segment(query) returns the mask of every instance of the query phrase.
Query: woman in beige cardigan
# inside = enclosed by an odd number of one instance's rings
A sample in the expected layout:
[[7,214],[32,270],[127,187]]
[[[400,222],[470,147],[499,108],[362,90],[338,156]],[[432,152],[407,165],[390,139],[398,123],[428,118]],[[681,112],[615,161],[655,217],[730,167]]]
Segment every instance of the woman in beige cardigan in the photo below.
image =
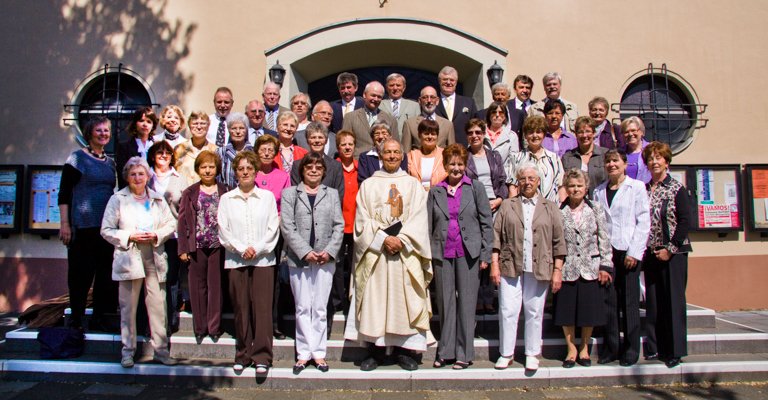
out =
[[417,128],[420,142],[420,148],[411,150],[407,156],[408,174],[420,181],[426,190],[444,180],[448,176],[443,166],[442,148],[437,146],[437,139],[439,135],[439,126],[436,121],[424,119],[420,122]]
[[145,303],[147,308],[152,335],[150,343],[154,349],[154,360],[172,366],[178,362],[170,356],[166,326],[166,307],[165,284],[168,265],[164,249],[164,242],[169,239],[176,228],[176,222],[167,203],[161,194],[146,187],[150,177],[150,168],[144,158],[137,156],[129,159],[123,170],[123,176],[129,185],[110,197],[102,222],[101,234],[107,241],[115,246],[112,270],[112,279],[119,282],[119,293],[118,297],[121,317],[121,325],[122,353],[121,364],[125,369],[134,366],[133,358],[136,350],[136,310],[140,292],[143,285],[146,293]]

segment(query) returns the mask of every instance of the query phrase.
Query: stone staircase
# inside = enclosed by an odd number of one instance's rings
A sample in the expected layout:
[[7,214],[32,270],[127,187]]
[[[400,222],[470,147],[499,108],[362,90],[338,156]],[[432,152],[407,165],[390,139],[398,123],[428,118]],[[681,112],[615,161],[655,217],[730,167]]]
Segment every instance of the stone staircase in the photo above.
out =
[[[86,353],[78,359],[62,360],[40,360],[36,329],[21,328],[7,333],[5,342],[0,349],[0,369],[5,379],[85,381],[120,383],[141,382],[174,385],[197,385],[217,387],[248,386],[276,389],[306,389],[465,390],[522,387],[554,387],[694,382],[701,381],[768,380],[768,333],[745,325],[718,318],[714,310],[688,305],[688,331],[689,355],[681,366],[669,370],[659,361],[643,361],[632,367],[620,367],[617,363],[565,369],[560,366],[565,353],[565,343],[560,329],[552,326],[549,314],[545,317],[542,361],[540,369],[534,373],[523,369],[521,356],[507,371],[493,370],[493,362],[498,356],[498,320],[496,315],[477,315],[476,361],[468,370],[432,369],[436,349],[433,345],[423,356],[419,371],[404,371],[395,365],[385,365],[372,372],[359,371],[358,365],[367,353],[360,344],[343,340],[344,315],[336,313],[327,356],[332,371],[323,374],[311,367],[294,377],[291,370],[295,355],[293,339],[274,340],[274,366],[266,376],[257,376],[251,367],[238,376],[231,369],[234,352],[231,315],[224,316],[225,335],[215,344],[207,337],[200,346],[195,343],[190,314],[182,313],[180,330],[171,337],[172,354],[183,362],[178,366],[168,367],[151,362],[151,349],[141,336],[136,368],[124,369],[119,366],[120,334],[102,333],[86,333]],[[592,338],[591,357],[596,360],[601,340]],[[293,322],[285,320],[286,334],[292,336]],[[432,322],[435,335],[439,335],[436,317]],[[522,349],[522,325],[517,345]]]

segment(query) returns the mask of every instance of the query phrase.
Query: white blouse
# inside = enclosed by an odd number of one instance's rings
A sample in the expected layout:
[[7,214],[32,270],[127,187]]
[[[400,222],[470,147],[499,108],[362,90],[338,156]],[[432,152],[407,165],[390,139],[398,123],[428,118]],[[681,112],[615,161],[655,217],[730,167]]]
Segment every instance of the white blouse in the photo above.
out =
[[[239,187],[226,193],[221,197],[218,208],[219,241],[226,250],[225,269],[230,269],[248,266],[264,267],[277,265],[274,249],[278,241],[279,221],[276,203],[274,195],[269,191],[256,187],[248,194],[243,193]],[[242,256],[249,246],[256,250],[256,257],[247,261]]]

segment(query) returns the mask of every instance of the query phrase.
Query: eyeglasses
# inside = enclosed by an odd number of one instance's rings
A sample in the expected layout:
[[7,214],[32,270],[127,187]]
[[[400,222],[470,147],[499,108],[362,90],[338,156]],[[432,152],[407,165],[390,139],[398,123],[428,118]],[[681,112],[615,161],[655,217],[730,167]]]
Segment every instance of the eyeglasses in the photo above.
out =
[[172,152],[167,150],[159,150],[154,154],[158,155],[167,156],[172,154]]
[[424,95],[419,97],[421,98],[419,99],[428,100],[434,100],[438,98],[437,96],[433,95]]
[[251,110],[248,112],[259,115],[261,114],[265,114],[265,111],[260,109],[256,110]]
[[484,132],[481,130],[471,130],[466,132],[467,136],[480,135],[484,135]]
[[304,168],[306,170],[315,170],[322,171],[326,168],[324,166],[317,164],[307,164],[309,165],[305,165]]
[[492,112],[491,111],[491,115],[503,115],[506,113],[502,110],[496,110]]
[[333,112],[325,111],[318,111],[313,113],[313,115],[331,116],[333,115]]
[[258,153],[263,154],[273,154],[275,153],[275,149],[271,147],[262,147],[258,149]]

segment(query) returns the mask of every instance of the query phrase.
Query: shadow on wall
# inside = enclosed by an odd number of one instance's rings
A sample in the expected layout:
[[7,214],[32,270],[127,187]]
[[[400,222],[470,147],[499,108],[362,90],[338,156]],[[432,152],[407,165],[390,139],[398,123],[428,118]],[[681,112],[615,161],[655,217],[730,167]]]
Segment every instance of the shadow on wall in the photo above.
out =
[[7,257],[0,260],[0,300],[0,312],[22,312],[28,307],[47,299],[67,293],[67,263],[66,259],[30,258]]
[[3,33],[0,37],[0,43],[6,56],[0,63],[0,75],[5,77],[5,82],[0,89],[0,126],[4,127],[0,139],[0,163],[22,163],[61,164],[75,147],[73,129],[62,128],[63,105],[71,102],[74,90],[84,78],[107,63],[116,66],[121,62],[144,77],[152,86],[157,102],[164,105],[181,103],[192,85],[194,76],[180,71],[178,66],[189,54],[190,43],[197,25],[166,18],[167,1],[137,0],[102,0],[98,1],[64,0],[32,1],[12,0],[3,2],[4,13],[0,13],[0,23]]

